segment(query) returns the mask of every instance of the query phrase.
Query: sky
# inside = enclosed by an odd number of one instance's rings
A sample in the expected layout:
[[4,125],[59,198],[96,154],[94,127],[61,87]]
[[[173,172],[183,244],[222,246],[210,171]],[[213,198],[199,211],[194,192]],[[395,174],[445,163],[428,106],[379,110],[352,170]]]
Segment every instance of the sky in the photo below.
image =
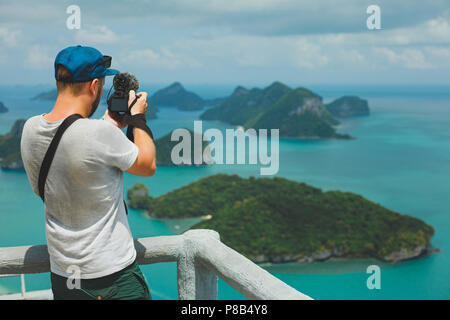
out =
[[[170,83],[177,81],[187,84],[228,84],[250,86],[264,86],[276,81],[296,85],[309,84],[448,85],[450,77],[450,0],[231,0],[184,0],[74,1],[23,0],[12,1],[0,0],[0,85],[21,84],[29,85],[54,84],[53,62],[58,52],[65,47],[79,44],[95,47],[105,54],[113,56],[112,67],[124,71],[133,72],[143,83]],[[380,7],[380,29],[369,30],[366,21],[371,15],[366,12],[370,4]],[[66,9],[73,4],[80,8],[80,29],[69,29],[66,24],[71,15]]]

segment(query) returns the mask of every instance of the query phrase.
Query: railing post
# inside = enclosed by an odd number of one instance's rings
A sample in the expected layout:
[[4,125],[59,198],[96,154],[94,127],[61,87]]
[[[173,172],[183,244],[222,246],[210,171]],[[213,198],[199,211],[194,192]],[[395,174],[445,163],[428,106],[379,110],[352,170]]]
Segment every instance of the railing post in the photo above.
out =
[[203,266],[200,261],[196,257],[196,251],[198,248],[199,241],[206,241],[209,237],[219,241],[219,234],[212,230],[189,230],[182,235],[185,237],[183,248],[184,247],[183,253],[179,258],[177,264],[177,272],[178,296],[180,300],[216,300],[217,296],[218,276]]
[[26,288],[25,287],[25,281],[24,274],[22,274],[20,275],[21,281],[21,292],[23,297],[25,297]]

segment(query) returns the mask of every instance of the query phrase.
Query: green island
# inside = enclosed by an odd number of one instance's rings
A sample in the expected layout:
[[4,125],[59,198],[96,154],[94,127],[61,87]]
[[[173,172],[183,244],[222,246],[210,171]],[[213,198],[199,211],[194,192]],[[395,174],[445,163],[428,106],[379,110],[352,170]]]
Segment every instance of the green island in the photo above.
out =
[[[179,164],[174,164],[172,160],[171,155],[172,151],[176,145],[180,143],[179,141],[171,141],[171,136],[173,131],[166,135],[160,138],[155,141],[155,147],[157,151],[156,158],[157,158],[156,162],[157,166],[183,166],[206,165],[202,156],[201,164],[195,164],[194,157],[194,139],[202,140],[202,154],[206,154],[207,158],[210,157],[210,150],[207,142],[203,141],[203,136],[189,129],[184,129],[189,132],[190,142],[190,147],[191,153],[189,159],[187,163]],[[181,152],[182,156],[184,154]]]
[[8,112],[8,108],[2,103],[4,102],[0,102],[0,113],[4,113]]
[[57,90],[56,88],[48,91],[43,92],[31,98],[31,100],[53,100],[55,101],[57,97]]
[[[279,129],[280,137],[290,137],[312,139],[351,139],[350,135],[338,133],[334,126],[340,123],[322,101],[322,97],[305,88],[292,89],[281,82],[275,82],[263,89],[255,88],[249,90],[241,86],[237,87],[231,95],[220,104],[205,111],[199,118],[206,120],[220,120],[235,125],[240,125],[245,128],[264,129]],[[349,100],[346,105],[352,107],[353,100]]]
[[20,152],[20,145],[21,137],[25,120],[21,119],[15,121],[9,133],[4,135],[0,135],[0,168],[4,170],[24,170],[24,168]]
[[157,197],[149,197],[147,187],[142,184],[137,184],[128,190],[128,203],[130,207],[145,210],[150,217],[167,219],[199,217],[204,215],[204,220],[190,228],[203,228],[216,230],[221,235],[221,241],[257,263],[270,262],[293,262],[306,263],[325,260],[333,257],[346,258],[374,258],[385,261],[396,262],[419,257],[434,251],[430,247],[430,241],[434,233],[434,229],[419,219],[392,211],[359,195],[350,192],[330,191],[324,192],[320,189],[301,183],[278,177],[272,178],[243,178],[236,175],[215,174]]
[[160,107],[176,107],[181,110],[187,111],[191,111],[200,110],[207,106],[216,105],[223,101],[223,98],[209,99],[211,100],[204,99],[192,92],[186,90],[181,83],[176,82],[166,87],[155,92],[149,99],[150,105]]
[[365,100],[355,96],[345,96],[331,102],[331,103],[325,105],[328,111],[334,116],[343,118],[359,116],[365,116],[371,114],[369,109],[367,100]]

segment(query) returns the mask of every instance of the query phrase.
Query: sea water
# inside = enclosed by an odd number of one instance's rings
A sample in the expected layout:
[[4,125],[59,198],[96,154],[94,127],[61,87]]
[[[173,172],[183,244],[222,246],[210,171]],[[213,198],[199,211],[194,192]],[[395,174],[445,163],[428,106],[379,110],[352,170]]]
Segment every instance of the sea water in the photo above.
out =
[[[450,299],[450,210],[448,204],[450,197],[450,92],[442,88],[428,88],[420,90],[403,90],[370,88],[312,87],[314,91],[324,96],[326,101],[342,95],[356,93],[369,100],[372,115],[343,120],[338,128],[339,132],[348,133],[357,139],[351,140],[312,140],[280,139],[280,168],[278,175],[293,180],[302,181],[325,190],[338,190],[354,192],[393,210],[419,218],[435,228],[432,246],[442,251],[426,257],[392,265],[372,259],[334,260],[309,264],[263,264],[265,269],[291,286],[315,299]],[[0,171],[0,247],[45,244],[43,205],[39,197],[34,195],[24,172]],[[207,176],[218,173],[237,174],[243,177],[259,176],[259,165],[214,165],[203,167],[159,167],[153,177],[145,178],[124,174],[124,192],[138,182],[146,184],[152,196],[157,196]],[[11,111],[0,115],[0,135],[8,132],[15,120],[50,111],[52,104],[46,101],[31,101],[30,97],[42,91],[43,87],[0,87],[0,99]],[[134,238],[178,234],[197,221],[149,219],[144,212],[130,208],[128,217]],[[154,299],[177,299],[176,263],[159,263],[142,267]],[[159,118],[149,123],[156,137],[160,137],[177,128],[193,128],[193,121],[198,119],[202,111],[179,111],[175,108],[160,108]],[[27,290],[50,289],[49,274],[25,275]],[[381,269],[381,288],[371,290],[366,286],[369,275],[366,270],[369,265],[378,265]],[[20,292],[20,278],[0,278],[0,293]],[[219,285],[219,299],[243,299],[242,295],[220,280]],[[234,127],[217,121],[203,121],[203,127],[224,129]],[[229,94],[232,90],[226,89],[214,91],[216,96]],[[100,118],[105,109],[103,103],[94,117]],[[208,98],[214,97],[205,88],[201,94]]]

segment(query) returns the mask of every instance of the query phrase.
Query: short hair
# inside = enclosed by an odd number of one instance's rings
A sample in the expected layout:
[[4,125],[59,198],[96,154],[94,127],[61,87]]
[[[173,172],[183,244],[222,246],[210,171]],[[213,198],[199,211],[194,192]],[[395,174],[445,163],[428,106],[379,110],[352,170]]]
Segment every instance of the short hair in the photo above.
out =
[[57,79],[56,84],[58,92],[59,93],[67,89],[69,89],[75,96],[81,94],[85,86],[90,81],[86,82],[73,82],[72,80],[72,76],[70,72],[67,68],[60,64],[58,64],[57,69]]
[[[57,71],[57,79],[56,84],[58,91],[58,93],[63,91],[68,88],[72,94],[76,96],[80,95],[86,86],[92,80],[84,82],[72,82],[72,76],[70,72],[67,68],[60,64],[58,64]],[[104,84],[104,77],[99,78],[99,84],[102,85]]]

